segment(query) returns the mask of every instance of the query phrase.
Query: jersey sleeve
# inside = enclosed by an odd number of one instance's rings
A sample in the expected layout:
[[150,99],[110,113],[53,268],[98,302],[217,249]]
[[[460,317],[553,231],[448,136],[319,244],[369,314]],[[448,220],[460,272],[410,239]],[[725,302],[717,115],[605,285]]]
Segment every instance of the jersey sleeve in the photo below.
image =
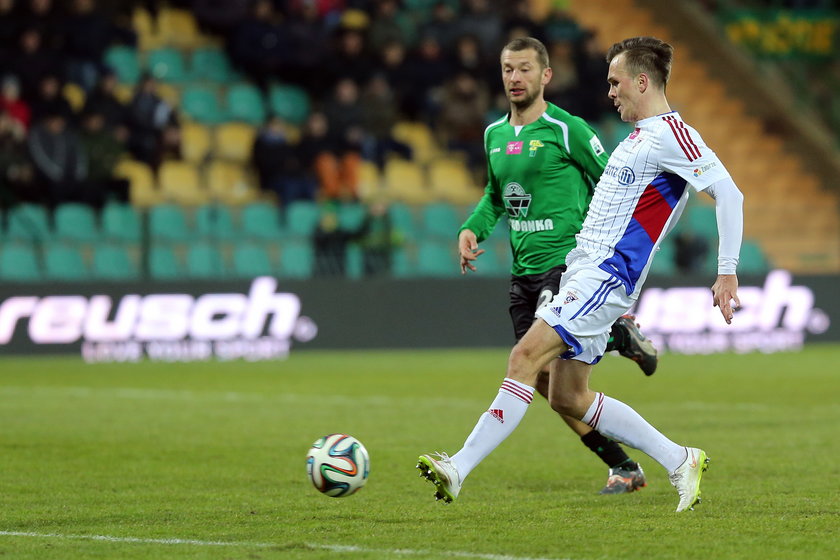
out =
[[675,174],[686,180],[698,192],[719,181],[730,177],[729,173],[712,149],[707,146],[695,129],[678,120],[671,120],[661,136],[661,163],[664,170]]
[[567,149],[569,156],[585,173],[593,185],[598,181],[606,166],[610,155],[603,147],[595,131],[582,119],[575,118],[568,121],[568,131],[569,139]]

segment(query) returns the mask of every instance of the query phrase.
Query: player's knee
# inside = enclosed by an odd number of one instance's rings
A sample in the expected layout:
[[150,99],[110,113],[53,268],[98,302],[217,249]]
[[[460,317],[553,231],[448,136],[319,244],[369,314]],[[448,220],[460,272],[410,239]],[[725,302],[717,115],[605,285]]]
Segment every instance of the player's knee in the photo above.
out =
[[552,409],[560,414],[579,419],[585,414],[586,408],[580,395],[572,392],[561,392],[550,395],[549,402]]

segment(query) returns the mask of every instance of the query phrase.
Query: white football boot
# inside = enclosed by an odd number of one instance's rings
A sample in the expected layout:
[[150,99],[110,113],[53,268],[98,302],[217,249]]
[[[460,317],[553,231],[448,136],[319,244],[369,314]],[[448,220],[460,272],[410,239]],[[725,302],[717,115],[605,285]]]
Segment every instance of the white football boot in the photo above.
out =
[[678,491],[680,499],[676,512],[682,512],[688,510],[693,510],[693,506],[700,502],[700,483],[702,475],[708,468],[710,460],[703,450],[695,448],[686,448],[687,458],[669,477],[671,483]]
[[437,453],[433,454],[424,454],[419,457],[417,467],[420,471],[420,476],[434,483],[436,487],[436,491],[435,496],[436,500],[442,500],[446,503],[450,503],[457,498],[461,488],[461,480],[458,472],[455,466],[451,461],[450,457],[445,453]]

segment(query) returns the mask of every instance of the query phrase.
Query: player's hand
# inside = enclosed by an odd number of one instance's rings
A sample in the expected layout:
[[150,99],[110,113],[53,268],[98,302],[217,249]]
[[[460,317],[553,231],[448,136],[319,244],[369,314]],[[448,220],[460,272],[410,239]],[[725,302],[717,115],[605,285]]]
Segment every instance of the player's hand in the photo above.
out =
[[[722,315],[727,324],[731,324],[734,313],[734,311],[740,308],[740,301],[737,295],[738,282],[736,274],[730,275],[718,275],[717,279],[711,289],[713,294],[714,306],[719,308]],[[735,304],[734,309],[732,305],[733,300]]]
[[476,260],[478,256],[485,252],[483,249],[479,249],[476,235],[470,229],[463,229],[459,235],[458,245],[461,273],[465,275],[468,269],[475,272],[476,268],[472,261]]

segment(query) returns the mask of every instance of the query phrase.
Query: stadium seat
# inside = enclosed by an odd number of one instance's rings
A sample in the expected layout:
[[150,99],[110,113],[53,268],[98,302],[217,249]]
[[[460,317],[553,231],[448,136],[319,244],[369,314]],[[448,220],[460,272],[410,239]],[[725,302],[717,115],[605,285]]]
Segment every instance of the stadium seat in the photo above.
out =
[[173,108],[179,107],[180,105],[181,88],[170,83],[157,83],[155,89],[156,94]]
[[89,242],[96,241],[100,236],[96,214],[92,207],[79,203],[65,203],[57,206],[54,212],[55,235],[58,240]]
[[83,88],[76,84],[68,81],[62,88],[62,95],[70,105],[74,112],[79,113],[85,105],[86,94]]
[[157,25],[160,38],[165,44],[184,49],[190,49],[195,48],[201,44],[202,38],[193,14],[190,11],[163,6],[160,10],[157,19]]
[[274,204],[256,202],[249,204],[242,208],[240,216],[241,232],[244,237],[253,239],[276,240],[281,239],[285,234],[280,219],[279,210]]
[[256,86],[246,83],[239,83],[230,87],[227,92],[226,101],[226,105],[230,119],[242,121],[254,125],[260,125],[265,121],[266,115],[265,105],[262,94]]
[[215,130],[215,147],[214,152],[215,156],[221,158],[244,164],[250,161],[254,142],[256,134],[256,129],[251,125],[241,122],[229,122],[217,126]]
[[345,266],[346,276],[350,279],[358,279],[364,277],[364,252],[361,246],[357,243],[352,243],[347,246],[347,250],[345,260]]
[[209,202],[209,192],[202,187],[197,167],[189,162],[179,161],[166,161],[160,166],[159,175],[160,191],[168,201],[189,206],[197,206]]
[[393,229],[403,237],[412,238],[416,238],[418,234],[418,227],[414,212],[411,207],[403,203],[397,202],[389,204],[388,213]]
[[206,182],[211,198],[222,203],[235,206],[251,203],[258,199],[260,195],[259,191],[250,183],[246,170],[242,165],[233,162],[217,160],[213,160],[205,167]]
[[0,277],[5,281],[16,281],[23,282],[38,281],[42,279],[42,275],[36,252],[31,245],[18,243],[7,243],[0,250]]
[[154,245],[149,249],[148,262],[149,274],[151,278],[158,280],[166,280],[179,279],[183,277],[183,266],[174,249],[171,245]]
[[186,67],[181,52],[176,49],[167,47],[162,47],[148,52],[146,66],[151,75],[157,79],[164,82],[172,82],[179,83],[185,81],[187,77]]
[[187,250],[186,261],[186,273],[190,278],[205,279],[217,279],[226,277],[227,271],[222,252],[216,244],[204,242],[199,242],[189,246]]
[[148,220],[149,235],[152,241],[161,241],[186,242],[194,238],[191,230],[188,225],[187,217],[184,210],[181,206],[174,204],[162,204],[149,209]]
[[437,199],[455,204],[467,204],[476,202],[482,195],[482,191],[475,186],[471,173],[464,162],[460,159],[454,158],[438,158],[429,163],[429,183],[433,196]]
[[421,276],[432,277],[449,277],[459,275],[460,271],[456,249],[456,244],[453,242],[447,242],[440,240],[424,239],[418,242],[417,274]]
[[687,228],[693,233],[712,241],[716,241],[718,233],[715,207],[709,204],[695,203],[686,208],[687,215],[683,221],[682,227]]
[[45,278],[51,280],[67,281],[84,280],[89,278],[89,272],[83,256],[81,250],[75,247],[62,244],[50,244],[45,247],[44,252],[44,274]]
[[367,207],[360,203],[352,203],[348,202],[339,204],[337,208],[338,220],[340,229],[351,232],[358,231],[362,226],[368,213]]
[[283,84],[273,84],[269,90],[269,107],[272,113],[289,123],[298,126],[303,124],[308,117],[310,110],[310,100],[308,95],[304,89],[293,85]]
[[217,91],[211,87],[199,85],[192,85],[184,88],[181,97],[181,107],[185,114],[196,121],[204,124],[213,125],[223,122],[228,118],[220,103]]
[[674,275],[677,271],[675,260],[675,249],[673,237],[669,237],[660,245],[659,250],[655,255],[650,268],[650,274],[654,275],[669,276]]
[[210,240],[227,240],[234,239],[238,233],[234,224],[233,216],[229,207],[221,204],[208,204],[196,208],[194,216],[195,222],[195,232],[200,238]]
[[397,159],[390,159],[385,164],[384,173],[386,194],[390,199],[411,204],[426,204],[432,200],[430,191],[426,188],[424,173],[420,166],[416,162]]
[[429,126],[421,122],[404,121],[400,121],[393,127],[392,134],[395,139],[404,143],[410,146],[412,150],[412,159],[416,162],[424,164],[430,161],[433,157],[437,156],[440,151],[435,140],[434,135]]
[[204,81],[223,84],[231,82],[237,77],[226,54],[222,49],[210,47],[202,47],[194,50],[191,56],[190,63],[190,75],[193,80]]
[[358,193],[361,200],[367,201],[376,198],[380,193],[382,189],[382,177],[379,169],[375,163],[367,160],[360,160]]
[[181,153],[185,161],[195,164],[202,164],[211,152],[211,133],[207,126],[194,122],[187,121],[181,124]]
[[101,229],[105,240],[135,243],[141,241],[142,231],[141,217],[135,208],[128,204],[113,202],[109,202],[103,207],[101,218],[102,224]]
[[308,238],[312,236],[319,223],[321,215],[321,211],[318,205],[314,202],[298,200],[291,203],[286,207],[285,218],[286,228],[289,234]]
[[52,230],[47,210],[44,206],[28,203],[24,203],[13,207],[7,212],[4,238],[11,240],[34,241],[49,241],[52,237]]
[[480,277],[505,277],[511,274],[512,257],[508,246],[503,243],[485,241],[480,247],[485,251],[475,262],[476,270],[475,274]]
[[233,273],[236,277],[243,278],[253,278],[259,276],[269,276],[274,274],[274,272],[269,253],[264,245],[249,243],[245,243],[235,246],[233,254]]
[[310,240],[301,240],[299,241],[287,241],[281,246],[279,276],[286,278],[306,279],[312,276],[314,265],[314,251]]
[[138,45],[141,50],[146,51],[163,46],[163,37],[157,33],[157,26],[155,20],[147,10],[136,5],[132,12],[132,29],[138,34]]
[[[747,239],[742,242],[738,267],[739,274],[765,274],[770,270],[771,265],[760,245],[756,242],[752,240]],[[716,253],[716,251],[710,251],[710,253]],[[715,259],[715,267],[717,260]]]
[[116,75],[119,82],[123,84],[135,84],[138,80],[141,74],[141,69],[136,50],[132,47],[121,45],[116,45],[108,48],[104,56],[104,62]]
[[391,274],[396,278],[407,278],[415,276],[415,268],[410,260],[408,250],[404,247],[399,247],[392,250],[391,255]]
[[92,273],[95,278],[102,280],[136,280],[140,277],[138,265],[131,257],[127,248],[110,245],[101,245],[94,248],[92,268]]
[[117,164],[114,173],[116,177],[127,179],[129,182],[129,196],[132,204],[138,207],[149,207],[162,203],[165,199],[156,186],[154,176],[150,167],[145,163],[133,160],[123,160]]
[[453,205],[445,203],[433,203],[425,206],[421,209],[421,214],[423,230],[426,235],[435,237],[445,240],[454,241],[463,222],[459,215],[459,213]]

